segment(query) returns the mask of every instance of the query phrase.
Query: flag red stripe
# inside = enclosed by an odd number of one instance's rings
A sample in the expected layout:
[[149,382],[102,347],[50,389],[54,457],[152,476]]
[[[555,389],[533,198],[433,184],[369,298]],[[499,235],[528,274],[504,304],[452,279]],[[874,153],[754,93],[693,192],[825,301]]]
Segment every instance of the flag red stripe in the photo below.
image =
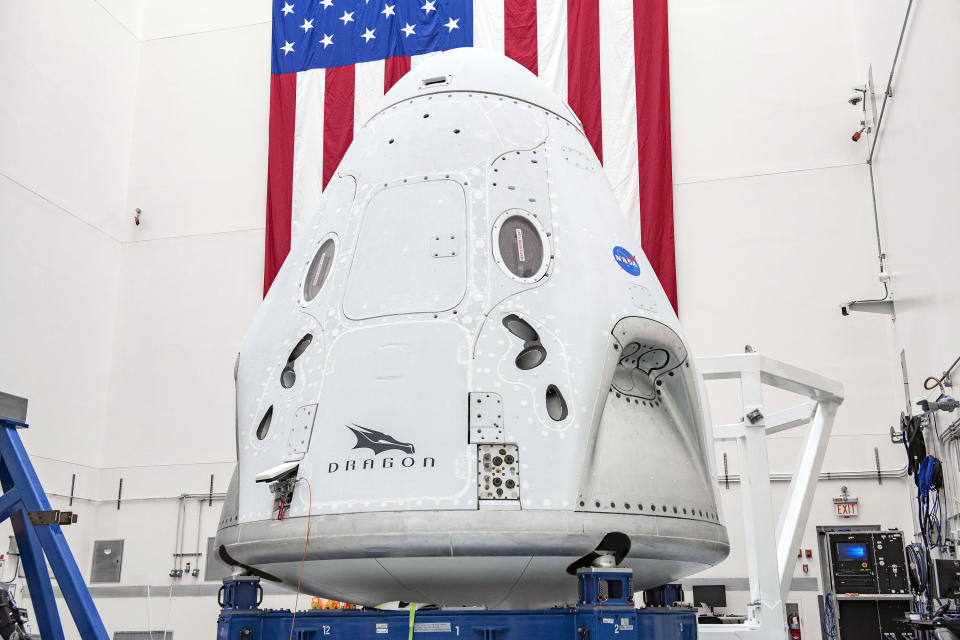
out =
[[537,0],[504,0],[504,52],[506,56],[521,64],[533,73],[538,74]]
[[334,174],[352,139],[354,127],[355,66],[353,65],[334,68],[328,68],[325,73],[324,115],[323,132],[323,171],[322,182],[324,189]]
[[636,98],[639,167],[639,191],[642,247],[673,306],[677,309],[677,291],[674,234],[670,113],[667,0],[633,0]]
[[384,85],[384,93],[388,92],[399,79],[411,69],[411,58],[408,56],[399,56],[386,59],[385,62]]
[[568,104],[581,120],[586,135],[601,162],[603,161],[602,145],[601,92],[599,37],[599,0],[567,0],[568,72]]
[[291,234],[291,221],[297,74],[283,74],[271,75],[269,130],[267,201],[265,241],[264,296],[268,291],[290,248]]

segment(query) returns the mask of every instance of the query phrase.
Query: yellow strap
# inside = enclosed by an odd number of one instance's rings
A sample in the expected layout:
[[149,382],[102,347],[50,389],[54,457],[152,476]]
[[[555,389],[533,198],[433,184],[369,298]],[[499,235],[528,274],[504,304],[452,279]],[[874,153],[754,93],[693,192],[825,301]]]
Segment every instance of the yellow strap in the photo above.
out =
[[409,616],[409,623],[408,640],[413,640],[414,632],[414,626],[416,607],[416,602],[411,602],[409,606],[410,611]]

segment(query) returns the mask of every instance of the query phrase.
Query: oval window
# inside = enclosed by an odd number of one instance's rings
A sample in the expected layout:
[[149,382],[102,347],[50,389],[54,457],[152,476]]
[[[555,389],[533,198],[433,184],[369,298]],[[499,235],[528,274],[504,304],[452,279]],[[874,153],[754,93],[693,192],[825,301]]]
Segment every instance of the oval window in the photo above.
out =
[[332,238],[323,242],[313,258],[307,272],[303,287],[303,293],[305,302],[310,302],[318,295],[329,275],[333,262],[335,251],[335,244]]
[[516,277],[523,279],[529,279],[539,275],[544,264],[544,242],[540,232],[531,219],[521,215],[509,215],[500,226],[497,241],[500,264]]
[[562,421],[567,417],[568,413],[566,402],[558,388],[552,384],[547,387],[545,396],[546,406],[548,414],[553,421]]
[[256,435],[259,440],[263,440],[269,431],[271,425],[273,412],[273,406],[271,405],[262,418],[256,430]]

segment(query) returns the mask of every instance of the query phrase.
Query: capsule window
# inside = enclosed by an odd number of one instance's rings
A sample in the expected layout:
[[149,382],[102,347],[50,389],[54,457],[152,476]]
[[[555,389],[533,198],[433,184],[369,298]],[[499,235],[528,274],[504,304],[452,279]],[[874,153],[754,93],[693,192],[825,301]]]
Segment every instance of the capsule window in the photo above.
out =
[[288,357],[288,361],[281,373],[281,385],[285,388],[290,388],[296,383],[296,373],[294,367],[294,363],[305,351],[312,341],[312,334],[309,333],[301,338]]
[[258,439],[262,440],[267,436],[272,420],[273,406],[271,405],[262,418],[257,428],[256,433]]
[[539,341],[539,336],[536,330],[527,322],[515,314],[509,314],[503,320],[503,324],[508,331],[518,338],[526,342],[534,342]]
[[524,342],[523,347],[515,359],[515,366],[522,370],[529,370],[537,367],[545,361],[547,354],[546,350],[540,341],[537,331],[527,322],[515,314],[510,314],[503,318],[503,325],[510,333]]
[[555,421],[562,421],[567,417],[568,413],[566,402],[558,388],[552,384],[547,387],[545,399],[548,415]]
[[323,242],[313,258],[307,272],[303,287],[303,294],[305,302],[310,302],[318,295],[330,273],[332,268],[335,251],[335,244],[332,238]]
[[546,359],[546,351],[543,346],[538,343],[524,348],[518,355],[515,360],[515,365],[522,370],[530,370],[540,365]]
[[288,362],[292,363],[301,356],[312,341],[312,334],[309,333],[303,336],[291,352],[288,358]]
[[500,265],[516,277],[522,279],[528,279],[533,278],[539,274],[544,264],[545,255],[543,239],[538,229],[530,219],[522,215],[511,215],[504,220],[499,229],[497,240]]

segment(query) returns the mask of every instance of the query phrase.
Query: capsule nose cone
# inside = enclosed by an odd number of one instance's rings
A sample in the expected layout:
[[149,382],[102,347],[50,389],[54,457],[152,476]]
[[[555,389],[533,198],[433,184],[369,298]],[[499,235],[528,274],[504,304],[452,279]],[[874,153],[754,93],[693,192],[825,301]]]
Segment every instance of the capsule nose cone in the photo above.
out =
[[522,101],[548,111],[573,124],[582,132],[582,125],[570,108],[535,75],[518,63],[506,57],[484,49],[465,47],[429,56],[399,80],[384,97],[383,103],[376,113],[404,101],[424,96],[460,92],[487,94],[493,97]]

